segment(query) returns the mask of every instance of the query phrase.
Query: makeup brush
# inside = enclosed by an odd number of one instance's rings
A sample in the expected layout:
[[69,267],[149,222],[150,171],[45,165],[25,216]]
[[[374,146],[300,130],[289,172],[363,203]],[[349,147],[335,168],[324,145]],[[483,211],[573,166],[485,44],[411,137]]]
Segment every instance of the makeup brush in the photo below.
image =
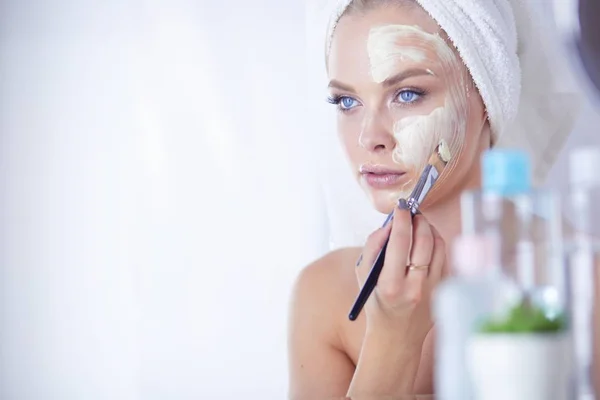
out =
[[[431,156],[418,181],[407,201],[410,212],[413,217],[419,212],[419,207],[437,180],[452,157],[450,150],[446,141],[442,139]],[[373,291],[376,285],[385,261],[385,254],[389,240],[388,237],[379,253],[363,286],[349,314],[349,319],[352,321],[356,320],[367,300]],[[386,219],[385,225],[392,219],[393,211]]]

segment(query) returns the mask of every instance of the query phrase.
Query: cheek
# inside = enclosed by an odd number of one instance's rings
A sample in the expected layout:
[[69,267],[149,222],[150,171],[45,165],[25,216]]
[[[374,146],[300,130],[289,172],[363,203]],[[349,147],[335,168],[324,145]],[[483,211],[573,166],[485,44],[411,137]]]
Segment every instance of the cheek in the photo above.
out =
[[464,139],[462,146],[453,164],[457,170],[457,175],[462,176],[473,174],[478,170],[482,151],[485,150],[481,147],[482,141],[482,135],[487,135],[484,130],[485,124],[485,117],[482,105],[478,104],[478,99],[476,97],[469,99],[470,111],[467,120]]
[[469,96],[469,90],[465,85],[466,80],[461,68],[451,61],[441,68],[444,72],[445,90],[434,98],[428,98],[428,102],[433,102],[438,106],[426,115],[405,117],[396,121],[394,128],[394,135],[398,144],[394,153],[394,161],[407,167],[418,173],[424,168],[431,156],[442,139],[447,143],[454,162],[449,165],[451,170],[468,139],[467,133],[471,111]]
[[480,145],[490,145],[482,142],[483,136],[485,133],[486,139],[490,139],[487,134],[487,130],[483,129],[486,125],[486,118],[482,102],[479,96],[472,96],[469,101],[470,110],[467,121],[464,147],[464,151],[477,156],[483,150]]
[[398,163],[403,164],[407,167],[418,170],[423,168],[441,139],[445,139],[448,143],[453,134],[451,120],[451,113],[444,107],[438,107],[429,114],[424,116],[417,116],[405,118],[398,121],[394,126],[394,136],[398,144],[395,149],[393,156],[394,161]]

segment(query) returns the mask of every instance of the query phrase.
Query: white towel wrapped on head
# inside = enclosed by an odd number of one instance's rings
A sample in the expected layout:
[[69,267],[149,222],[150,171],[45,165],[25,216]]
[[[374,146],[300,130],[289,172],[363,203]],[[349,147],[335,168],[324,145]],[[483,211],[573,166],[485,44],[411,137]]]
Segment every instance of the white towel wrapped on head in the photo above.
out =
[[[580,105],[579,94],[562,92],[559,88],[561,78],[553,67],[554,61],[542,39],[530,7],[525,0],[415,0],[438,24],[446,33],[459,53],[483,99],[494,138],[495,146],[520,148],[528,151],[532,159],[534,185],[542,183],[573,127]],[[337,0],[329,26],[327,36],[327,53],[329,51],[336,25],[353,0]]]

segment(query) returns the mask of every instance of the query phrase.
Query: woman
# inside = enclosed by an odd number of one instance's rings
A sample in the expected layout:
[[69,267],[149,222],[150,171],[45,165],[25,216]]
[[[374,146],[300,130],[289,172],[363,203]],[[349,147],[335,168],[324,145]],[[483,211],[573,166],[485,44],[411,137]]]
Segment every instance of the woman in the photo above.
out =
[[[430,310],[431,293],[448,271],[448,246],[460,232],[459,198],[462,191],[478,187],[480,177],[479,159],[483,151],[497,143],[517,114],[519,99],[523,100],[520,78],[527,66],[519,64],[515,22],[508,0],[496,0],[500,4],[494,11],[506,25],[487,27],[481,22],[457,29],[465,20],[448,21],[465,10],[453,9],[461,0],[357,0],[342,2],[335,15],[328,35],[327,62],[329,100],[338,110],[338,133],[356,178],[378,211],[393,214],[392,222],[372,233],[362,248],[349,248],[332,252],[303,270],[296,284],[292,302],[289,344],[290,352],[290,398],[318,398],[428,394],[433,392],[433,355],[434,333]],[[442,139],[449,144],[452,160],[420,209],[422,213],[411,220],[405,200],[435,148]],[[376,288],[358,319],[351,323],[346,316],[387,236],[390,237],[385,264]],[[489,39],[490,46],[476,41],[479,47],[468,47],[465,43],[473,34]],[[549,137],[564,136],[569,128],[564,124],[557,136],[544,132]],[[560,146],[555,141],[550,151],[552,159]],[[439,7],[442,2],[447,6],[447,14]],[[481,8],[489,7],[489,2],[481,2]]]

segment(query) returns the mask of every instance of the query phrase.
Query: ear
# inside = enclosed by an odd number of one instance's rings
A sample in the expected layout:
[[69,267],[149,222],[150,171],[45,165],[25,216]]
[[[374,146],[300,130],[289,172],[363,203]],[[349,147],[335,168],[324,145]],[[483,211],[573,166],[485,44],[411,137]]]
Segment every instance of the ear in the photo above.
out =
[[497,141],[496,135],[493,134],[487,113],[486,112],[484,122],[482,127],[481,134],[482,150],[494,147]]

